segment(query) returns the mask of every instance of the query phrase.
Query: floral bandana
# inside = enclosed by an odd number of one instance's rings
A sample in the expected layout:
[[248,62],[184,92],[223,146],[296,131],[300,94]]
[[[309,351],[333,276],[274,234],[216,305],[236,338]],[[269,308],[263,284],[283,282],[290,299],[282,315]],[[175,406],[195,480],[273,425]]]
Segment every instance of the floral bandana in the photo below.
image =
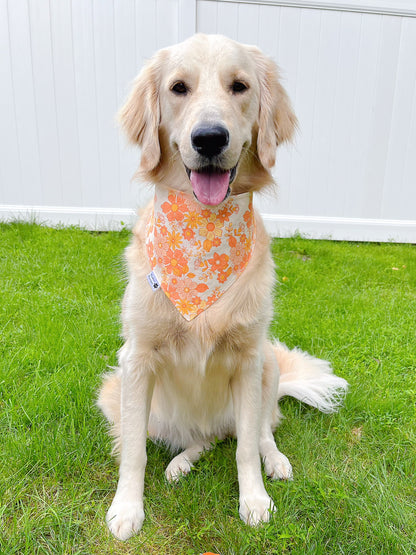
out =
[[155,291],[160,287],[186,320],[192,320],[216,301],[239,277],[249,262],[255,242],[255,227],[252,192],[230,197],[218,206],[204,206],[190,195],[174,190],[168,190],[158,187],[155,192],[154,207],[146,228],[146,247],[149,260],[153,271],[147,276],[150,285]]

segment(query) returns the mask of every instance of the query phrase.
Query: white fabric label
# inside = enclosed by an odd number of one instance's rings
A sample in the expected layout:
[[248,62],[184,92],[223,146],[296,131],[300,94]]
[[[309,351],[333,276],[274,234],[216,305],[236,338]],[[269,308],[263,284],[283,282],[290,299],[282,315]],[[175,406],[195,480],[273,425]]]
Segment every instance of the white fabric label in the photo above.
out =
[[147,280],[153,291],[155,291],[160,288],[160,284],[154,272],[152,270],[147,276]]

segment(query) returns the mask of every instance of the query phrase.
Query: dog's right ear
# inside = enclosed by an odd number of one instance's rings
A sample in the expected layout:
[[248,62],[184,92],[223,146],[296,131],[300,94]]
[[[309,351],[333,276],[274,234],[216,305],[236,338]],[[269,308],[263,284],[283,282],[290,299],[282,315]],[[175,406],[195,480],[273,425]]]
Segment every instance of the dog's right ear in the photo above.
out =
[[280,82],[278,69],[275,63],[261,52],[257,47],[248,47],[256,63],[260,88],[259,132],[258,131],[257,147],[259,158],[262,164],[266,168],[271,168],[275,164],[276,152],[276,148],[281,144],[292,139],[297,126],[297,119],[293,111],[288,95]]
[[156,168],[159,163],[161,154],[159,139],[160,108],[159,101],[159,87],[163,52],[160,51],[145,65],[135,80],[130,94],[118,115],[119,122],[126,133],[129,141],[141,147],[141,154],[140,171],[144,173],[150,172]]

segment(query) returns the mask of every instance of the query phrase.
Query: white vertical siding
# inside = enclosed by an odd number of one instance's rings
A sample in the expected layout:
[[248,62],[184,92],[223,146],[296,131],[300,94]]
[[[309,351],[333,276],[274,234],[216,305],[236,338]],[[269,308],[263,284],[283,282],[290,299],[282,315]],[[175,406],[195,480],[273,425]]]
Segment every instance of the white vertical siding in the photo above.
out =
[[82,195],[78,205],[85,206],[102,206],[101,183],[101,174],[102,170],[98,132],[99,115],[96,99],[97,95],[96,68],[94,49],[94,38],[93,29],[94,7],[92,2],[87,3],[83,0],[72,0],[72,28],[75,30],[73,44],[74,68],[76,68],[74,76],[75,98],[77,109],[77,123],[79,154],[80,179]]
[[[16,162],[17,167],[6,163],[4,179],[8,180],[5,185],[6,189],[10,188],[8,194],[9,199],[13,190],[22,203],[30,204],[42,196],[42,183],[39,150],[37,116],[32,65],[30,20],[26,4],[20,0],[2,8],[9,26],[7,39],[9,47],[6,51],[10,58],[6,62],[11,73],[5,76],[5,90],[12,92],[11,98],[2,98],[2,105],[13,114],[13,133],[9,139],[6,128],[2,127],[3,140],[6,148],[4,152],[5,158],[11,153]],[[13,138],[17,142],[13,145],[8,145]]]
[[127,147],[116,126],[115,114],[127,93],[130,83],[145,60],[161,47],[177,42],[194,31],[194,23],[190,26],[195,3],[188,0],[124,0],[118,3],[111,0],[62,0],[55,2],[32,0],[0,0],[0,103],[1,109],[0,144],[1,153],[0,176],[0,215],[27,207],[44,207],[49,214],[49,207],[77,207],[88,210],[134,208],[141,201],[140,190],[130,181],[138,161],[138,153]]
[[411,203],[403,210],[407,200],[414,199],[416,187],[416,62],[415,58],[416,48],[416,19],[403,19],[401,29],[402,37],[397,54],[397,65],[395,69],[395,87],[393,99],[393,107],[389,124],[389,130],[387,150],[388,154],[386,161],[384,176],[384,192],[381,205],[382,217],[388,217],[401,218],[403,213],[407,218],[415,218],[416,208],[416,202]]
[[146,192],[130,180],[138,163],[138,153],[126,145],[117,128],[114,117],[140,67],[157,49],[182,40],[196,31],[224,34],[246,43],[256,44],[279,63],[283,80],[301,123],[295,146],[280,148],[275,174],[279,187],[277,197],[269,194],[257,201],[273,233],[286,234],[298,229],[316,236],[329,235],[339,238],[416,241],[416,16],[414,1],[375,0],[342,2],[247,0],[59,0],[0,0],[0,218],[24,214],[34,208],[44,219],[107,226],[112,218],[125,219],[145,200]]
[[[416,65],[413,60],[416,49],[416,18],[359,12],[347,9],[330,10],[280,6],[278,2],[235,3],[198,0],[197,29],[204,32],[223,32],[240,41],[257,44],[281,65],[283,81],[290,95],[300,122],[300,131],[294,148],[286,148],[279,153],[275,174],[279,184],[278,201],[273,203],[270,196],[259,202],[261,210],[277,221],[275,229],[279,230],[279,216],[287,216],[298,222],[301,231],[304,219],[350,219],[353,226],[356,220],[407,220],[411,229],[416,219],[416,154],[415,145]],[[328,236],[337,227],[328,223]],[[374,2],[370,11],[376,11]]]
[[17,121],[14,102],[14,89],[12,77],[12,66],[11,47],[9,35],[8,5],[4,1],[0,3],[0,84],[0,104],[2,123],[0,126],[0,146],[2,153],[2,162],[0,165],[0,186],[1,202],[5,205],[14,204],[22,204],[23,200],[22,181],[20,169],[20,155],[18,145],[18,138]]

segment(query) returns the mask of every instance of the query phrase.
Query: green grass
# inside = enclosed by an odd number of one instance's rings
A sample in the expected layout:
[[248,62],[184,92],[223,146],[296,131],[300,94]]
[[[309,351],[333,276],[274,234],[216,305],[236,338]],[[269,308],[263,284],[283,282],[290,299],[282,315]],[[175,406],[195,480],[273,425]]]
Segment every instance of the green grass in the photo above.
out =
[[108,365],[115,364],[119,340],[119,304],[124,286],[122,252],[130,237],[127,232],[98,234],[74,229],[53,230],[31,224],[0,224],[0,554],[197,554],[207,551],[224,554],[391,554],[416,552],[416,246],[339,243],[292,238],[272,242],[280,284],[276,292],[276,317],[271,332],[291,347],[296,346],[331,361],[336,372],[352,384],[344,407],[337,415],[326,416],[291,399],[284,399],[280,405],[286,417],[276,435],[279,448],[289,457],[294,469],[293,483],[266,482],[278,510],[271,523],[253,529],[246,527],[238,517],[238,495],[234,440],[226,440],[204,456],[191,474],[177,485],[169,485],[163,476],[170,454],[162,447],[149,443],[145,491],[146,520],[140,534],[126,543],[117,542],[109,533],[103,521],[116,487],[117,468],[110,456],[111,444],[104,421],[94,403],[100,376]]

